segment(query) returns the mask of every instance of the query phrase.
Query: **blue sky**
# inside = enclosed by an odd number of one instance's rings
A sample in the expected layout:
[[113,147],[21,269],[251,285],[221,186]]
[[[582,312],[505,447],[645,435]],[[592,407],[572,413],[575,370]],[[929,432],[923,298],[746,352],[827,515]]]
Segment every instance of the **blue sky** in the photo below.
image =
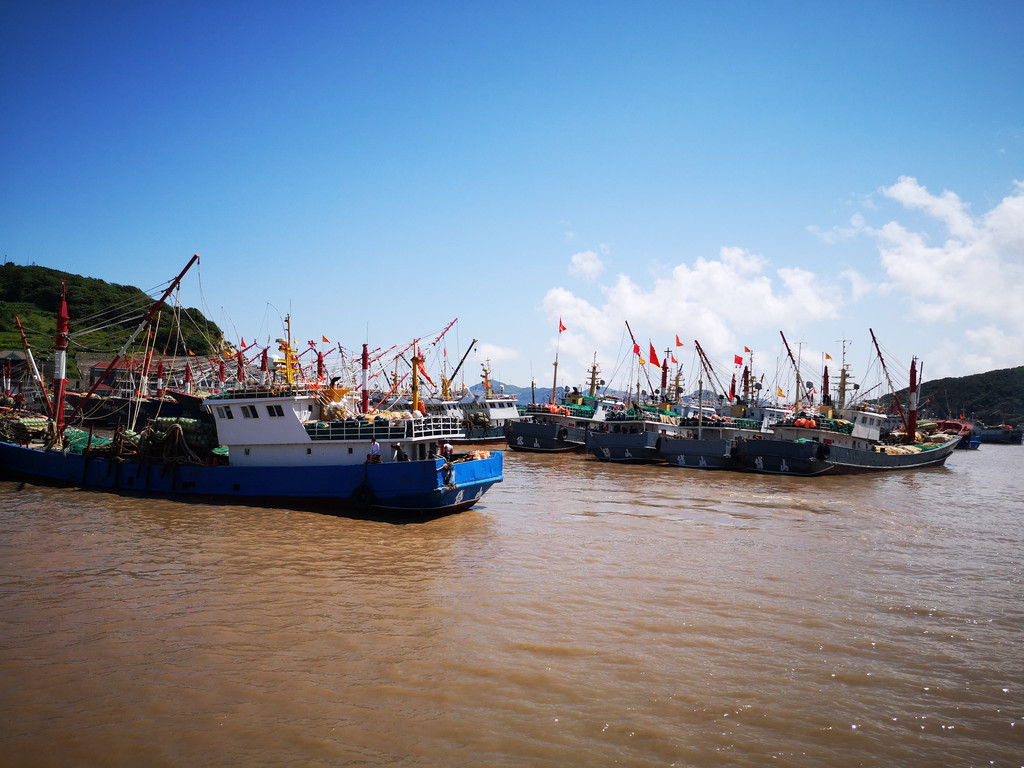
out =
[[7,258],[150,289],[173,276],[198,251],[201,281],[188,280],[182,302],[202,308],[232,339],[275,338],[288,311],[297,336],[384,347],[436,333],[458,316],[447,340],[449,358],[481,340],[466,366],[473,376],[487,358],[500,381],[548,385],[557,342],[561,384],[579,384],[595,355],[609,378],[624,354],[626,320],[643,347],[671,348],[692,374],[694,338],[725,367],[747,346],[774,376],[782,329],[813,370],[826,352],[839,359],[844,338],[854,370],[868,366],[872,327],[897,367],[919,355],[930,378],[1024,365],[1024,99],[1022,95],[1024,6],[1018,3],[729,3],[251,2],[0,2],[0,246]]

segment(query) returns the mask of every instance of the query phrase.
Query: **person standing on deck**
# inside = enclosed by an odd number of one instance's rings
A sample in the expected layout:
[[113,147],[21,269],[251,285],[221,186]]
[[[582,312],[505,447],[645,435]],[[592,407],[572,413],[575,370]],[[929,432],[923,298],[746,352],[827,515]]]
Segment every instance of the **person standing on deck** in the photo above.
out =
[[375,438],[372,438],[367,459],[367,463],[382,463],[380,446]]

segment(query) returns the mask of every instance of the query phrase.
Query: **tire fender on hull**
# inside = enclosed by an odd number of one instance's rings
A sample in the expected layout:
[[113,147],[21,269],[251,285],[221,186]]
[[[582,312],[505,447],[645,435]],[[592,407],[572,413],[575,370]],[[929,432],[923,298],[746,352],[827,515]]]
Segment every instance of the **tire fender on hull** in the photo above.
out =
[[363,483],[356,488],[353,492],[351,498],[354,504],[358,507],[363,508],[367,508],[372,506],[375,500],[375,496],[372,490],[367,484]]

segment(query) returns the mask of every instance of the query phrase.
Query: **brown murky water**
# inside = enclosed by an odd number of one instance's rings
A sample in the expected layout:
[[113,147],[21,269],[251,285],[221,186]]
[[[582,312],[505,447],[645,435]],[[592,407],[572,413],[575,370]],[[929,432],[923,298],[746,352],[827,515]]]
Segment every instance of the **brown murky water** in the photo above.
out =
[[580,456],[544,457],[506,453],[506,478],[472,511],[423,524],[398,526],[294,511],[178,503],[0,482],[0,764],[22,766],[604,766],[1021,766],[1024,752],[1024,449],[986,445],[978,452],[957,452],[945,468],[889,476],[805,479],[702,473],[664,467],[609,466]]

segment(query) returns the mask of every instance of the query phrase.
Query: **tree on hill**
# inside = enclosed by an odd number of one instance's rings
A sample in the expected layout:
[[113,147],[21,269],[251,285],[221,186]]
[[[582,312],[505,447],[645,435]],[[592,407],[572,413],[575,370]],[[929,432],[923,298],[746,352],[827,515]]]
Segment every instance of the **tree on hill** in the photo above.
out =
[[[35,350],[43,357],[53,348],[55,329],[55,314],[61,295],[62,281],[66,281],[66,298],[72,325],[72,351],[106,353],[119,349],[129,333],[137,327],[155,300],[139,289],[38,266],[23,266],[7,263],[0,267],[0,348],[19,350],[21,343],[15,320],[18,315]],[[223,332],[196,308],[178,310],[168,307],[162,313],[155,337],[155,350],[169,354],[184,354],[187,350],[200,355],[211,354],[223,348]]]
[[[959,377],[951,377],[924,382],[919,388],[919,411],[925,418],[959,418],[991,424],[1007,423],[1018,424],[1024,422],[1024,366]],[[903,389],[897,393],[900,403],[907,403],[908,389]]]

